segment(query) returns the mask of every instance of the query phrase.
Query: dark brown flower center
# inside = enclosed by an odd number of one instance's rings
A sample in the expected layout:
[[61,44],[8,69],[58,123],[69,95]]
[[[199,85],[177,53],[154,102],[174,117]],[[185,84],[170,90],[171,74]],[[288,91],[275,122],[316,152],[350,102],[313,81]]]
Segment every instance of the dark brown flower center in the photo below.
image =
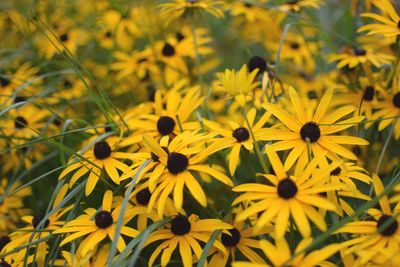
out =
[[101,142],[97,142],[94,146],[94,154],[96,158],[100,160],[105,159],[109,157],[110,157],[112,151],[110,146],[109,145],[106,141],[99,141]]
[[400,30],[400,19],[397,24],[397,26]]
[[300,44],[296,42],[294,42],[290,44],[290,47],[295,50],[299,49],[300,48]]
[[294,181],[289,178],[285,178],[279,182],[277,190],[278,195],[282,198],[287,199],[293,198],[296,194],[298,190],[296,185],[294,182]]
[[321,134],[319,126],[314,122],[307,122],[307,123],[303,125],[300,131],[300,134],[303,140],[305,141],[308,139],[311,143],[314,142],[315,142],[320,138]]
[[64,80],[63,84],[63,88],[66,89],[71,89],[73,86],[72,82],[70,80],[66,79],[67,80]]
[[1,236],[0,239],[0,252],[5,246],[6,245],[12,240],[7,236]]
[[396,93],[393,97],[392,102],[395,107],[400,108],[400,92]]
[[14,103],[18,103],[23,102],[27,100],[27,98],[23,96],[16,96],[14,100]]
[[10,82],[9,78],[4,77],[0,77],[0,85],[3,87],[7,86],[11,83]]
[[241,236],[240,232],[235,228],[227,230],[229,231],[231,235],[230,235],[223,233],[221,237],[221,240],[224,246],[229,247],[233,247],[237,245],[239,243]]
[[168,116],[162,116],[158,119],[157,124],[157,129],[161,135],[168,135],[172,133],[176,124],[173,118],[172,118]]
[[258,73],[262,73],[267,69],[267,65],[265,60],[261,57],[257,56],[253,56],[249,61],[247,65],[248,67],[248,71],[251,72],[256,69],[260,70],[259,71]]
[[0,263],[0,267],[12,267],[12,265],[11,265],[5,261],[3,259]]
[[20,129],[22,129],[28,125],[28,124],[27,120],[23,117],[21,116],[19,116],[15,119],[14,124],[15,128]]
[[375,93],[375,89],[374,86],[367,86],[365,89],[364,93],[363,98],[365,101],[372,101]]
[[149,189],[146,188],[140,191],[136,194],[136,199],[138,204],[145,206],[148,204],[151,197],[151,193],[150,193]]
[[384,236],[390,236],[394,235],[398,228],[398,223],[394,217],[390,215],[385,215],[384,213],[379,219],[377,223],[378,230],[381,235]]
[[68,34],[64,33],[65,34],[60,35],[59,39],[63,42],[67,42],[69,39],[69,38]]
[[162,54],[167,57],[170,57],[174,55],[175,54],[175,50],[173,46],[170,44],[169,43],[165,43],[165,44],[162,49]]
[[354,55],[359,56],[365,56],[367,53],[367,51],[363,49],[359,48],[355,48],[353,49]]
[[113,219],[111,213],[107,211],[99,211],[95,216],[95,223],[97,227],[104,229],[110,227],[113,223]]
[[[34,228],[38,228],[37,227],[42,220],[44,219],[44,215],[42,214],[39,214],[35,215],[32,219],[32,225]],[[49,221],[47,218],[46,221],[42,224],[42,228],[44,229],[48,227],[49,225]]]
[[318,97],[316,91],[312,90],[310,91],[308,91],[307,94],[308,98],[311,99],[317,99]]
[[182,236],[190,232],[191,226],[191,224],[186,216],[178,215],[171,220],[171,230],[174,235]]
[[235,129],[232,134],[233,137],[239,142],[243,142],[248,140],[250,136],[248,129],[244,128],[245,127],[241,127],[236,129]]
[[173,152],[168,155],[167,166],[167,168],[171,174],[177,174],[183,172],[187,169],[189,162],[188,158],[184,155],[180,153]]
[[175,35],[178,42],[182,41],[185,37],[181,32],[177,32]]
[[341,173],[341,169],[342,168],[339,167],[335,168],[335,169],[331,171],[330,175],[336,176],[340,174]]

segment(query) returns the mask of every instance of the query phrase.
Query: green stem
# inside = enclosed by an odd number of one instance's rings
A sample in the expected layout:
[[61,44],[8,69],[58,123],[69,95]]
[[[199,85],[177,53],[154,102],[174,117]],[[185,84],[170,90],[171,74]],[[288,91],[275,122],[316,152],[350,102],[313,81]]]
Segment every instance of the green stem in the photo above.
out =
[[257,140],[256,140],[247,117],[247,115],[243,107],[243,114],[244,118],[249,130],[251,137],[253,141],[255,152],[260,163],[264,172],[264,173],[268,173],[268,167],[269,167],[267,163],[264,159],[260,150]]

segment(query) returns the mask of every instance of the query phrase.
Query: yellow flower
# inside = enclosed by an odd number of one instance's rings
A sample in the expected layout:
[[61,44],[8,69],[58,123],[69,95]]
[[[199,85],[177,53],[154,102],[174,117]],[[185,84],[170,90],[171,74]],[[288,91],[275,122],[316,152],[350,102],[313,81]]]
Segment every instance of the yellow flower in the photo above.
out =
[[73,156],[69,161],[69,166],[63,170],[59,177],[60,180],[64,178],[69,174],[74,171],[76,172],[73,174],[69,183],[71,187],[80,178],[89,172],[89,176],[86,184],[85,191],[86,196],[91,194],[101,176],[103,168],[114,183],[119,184],[120,182],[120,176],[117,170],[120,170],[124,173],[130,171],[129,167],[124,163],[119,160],[122,159],[126,159],[132,157],[131,153],[127,153],[115,151],[118,145],[121,140],[117,137],[110,137],[106,140],[97,142],[93,145],[93,149],[87,151],[82,155],[83,159]]
[[376,67],[380,67],[385,64],[391,64],[391,62],[395,60],[394,56],[383,53],[380,53],[376,50],[369,48],[355,48],[351,49],[346,47],[343,52],[336,54],[331,55],[327,58],[331,62],[339,61],[338,62],[336,67],[340,69],[344,67],[354,68],[360,64],[371,63]]
[[357,108],[350,106],[345,106],[340,108],[329,114],[326,114],[334,91],[329,88],[321,99],[315,111],[311,110],[304,105],[294,88],[290,88],[289,94],[295,115],[295,119],[283,109],[274,104],[269,103],[264,104],[264,108],[270,112],[282,122],[285,127],[280,129],[264,129],[264,141],[267,135],[270,140],[280,140],[272,145],[277,150],[291,150],[285,161],[285,168],[289,168],[299,159],[299,161],[307,161],[308,151],[315,155],[322,155],[325,151],[327,157],[334,160],[339,156],[354,160],[358,159],[351,151],[343,147],[342,144],[367,145],[367,141],[358,137],[338,135],[331,135],[351,127],[355,124],[361,121],[364,117],[359,116],[343,120],[340,119],[353,112]]
[[[229,172],[233,176],[238,165],[240,153],[241,148],[243,147],[249,151],[253,151],[253,142],[246,121],[239,124],[233,121],[229,121],[228,123],[231,129],[232,130],[226,130],[219,124],[215,122],[203,119],[203,122],[206,127],[209,128],[222,137],[214,139],[215,143],[212,147],[216,146],[220,149],[231,147],[229,155]],[[246,115],[250,125],[250,128],[253,133],[256,140],[262,140],[262,135],[260,132],[260,130],[268,120],[270,117],[270,113],[266,112],[256,121],[256,115],[257,111],[254,107],[248,111]]]
[[371,13],[365,13],[360,16],[373,19],[381,23],[376,23],[365,25],[358,29],[358,32],[368,31],[368,35],[376,34],[383,35],[386,37],[391,37],[396,36],[400,34],[400,18],[393,6],[389,0],[382,0],[378,1],[374,1],[374,4],[383,12],[388,14],[388,16],[384,16]]
[[373,174],[373,183],[376,197],[379,197],[379,203],[380,209],[372,208],[367,211],[368,215],[374,220],[353,221],[348,223],[336,231],[336,233],[348,233],[353,234],[353,237],[342,244],[346,245],[350,247],[344,251],[344,255],[355,253],[358,257],[357,262],[362,266],[368,265],[368,263],[376,258],[385,265],[385,261],[388,264],[393,256],[400,254],[400,224],[399,209],[391,209],[388,198],[386,194],[382,195],[384,191],[383,185],[379,177]]
[[[155,205],[155,201],[158,200],[158,212],[160,216],[164,213],[165,206],[165,202],[169,194],[173,193],[173,198],[176,209],[181,210],[183,203],[183,192],[185,185],[191,194],[203,207],[207,207],[207,199],[204,191],[192,172],[208,174],[212,177],[229,186],[233,185],[232,181],[223,173],[201,162],[213,152],[213,148],[204,149],[204,145],[209,136],[202,135],[196,135],[189,132],[184,132],[173,139],[165,150],[161,146],[148,136],[143,137],[145,146],[149,149],[160,162],[160,166],[155,174],[150,176],[149,184],[149,188],[152,194],[148,205],[149,211]],[[196,142],[195,145],[187,145]]]
[[158,5],[161,10],[161,14],[166,17],[170,21],[178,18],[187,16],[197,11],[204,11],[218,18],[225,17],[223,12],[222,7],[224,3],[223,1],[215,0],[170,0],[169,2]]
[[249,205],[243,212],[239,213],[236,219],[242,221],[259,212],[262,212],[255,225],[256,230],[259,230],[275,218],[275,236],[279,238],[283,237],[289,225],[289,217],[292,217],[297,228],[303,237],[307,237],[311,235],[310,219],[321,231],[326,231],[327,227],[323,217],[318,212],[315,207],[325,210],[333,211],[337,209],[335,205],[319,194],[340,189],[341,185],[332,183],[327,179],[334,166],[317,171],[316,167],[323,157],[319,155],[303,168],[296,168],[294,175],[289,176],[277,154],[269,144],[266,148],[266,152],[273,168],[274,174],[265,174],[263,175],[272,185],[259,184],[255,183],[243,184],[235,187],[232,191],[245,193],[234,200],[233,205],[243,202],[251,201]]
[[323,0],[289,0],[285,2],[287,3],[282,4],[279,6],[278,7],[279,10],[286,12],[290,11],[294,12],[298,12],[302,10],[301,9],[305,8],[309,8],[309,7],[318,9],[321,4],[322,4]]
[[[156,241],[165,240],[155,249],[150,257],[148,264],[149,267],[153,265],[157,257],[162,253],[161,258],[161,266],[164,267],[168,264],[172,254],[179,245],[179,251],[182,261],[184,267],[191,267],[195,261],[193,258],[193,252],[197,259],[197,260],[201,258],[202,250],[199,241],[207,243],[212,233],[217,230],[230,229],[232,226],[217,219],[204,219],[202,220],[197,216],[193,214],[188,217],[180,215],[173,217],[170,224],[166,226],[166,229],[161,229],[152,233],[146,243],[148,245]],[[213,247],[226,253],[224,246],[217,240],[213,243]]]
[[246,96],[253,91],[257,87],[259,83],[254,80],[257,75],[259,70],[255,69],[250,73],[248,74],[247,65],[243,65],[241,69],[237,72],[234,70],[227,70],[223,73],[217,73],[218,82],[217,87],[224,91],[228,93],[232,97],[234,97],[237,102],[242,106],[244,106],[246,102]]
[[[246,262],[235,262],[231,265],[234,267],[258,267],[281,266],[294,266],[299,267],[322,266],[336,266],[331,263],[326,261],[330,257],[334,254],[339,251],[342,245],[338,244],[333,244],[327,245],[321,249],[315,250],[307,254],[304,252],[300,253],[302,250],[306,248],[312,244],[312,238],[305,238],[297,245],[296,249],[292,252],[287,242],[284,238],[275,238],[275,245],[267,240],[261,240],[260,245],[265,255],[270,261],[272,265],[266,263],[262,264]],[[300,254],[293,258],[292,258],[296,253]]]
[[384,119],[379,122],[378,130],[381,131],[388,127],[389,125],[394,123],[394,135],[396,139],[400,139],[400,121],[398,117],[400,114],[400,89],[399,85],[395,85],[393,89],[388,92],[384,91],[382,94],[383,98],[374,106],[378,110],[372,115],[372,119],[375,120],[380,118]]
[[136,237],[139,233],[138,231],[125,225],[133,218],[131,210],[125,210],[122,227],[118,239],[114,241],[114,236],[116,228],[116,223],[119,217],[121,211],[120,207],[112,209],[112,205],[113,195],[112,191],[109,190],[104,193],[102,205],[99,211],[93,208],[89,208],[85,210],[85,214],[79,216],[75,219],[67,223],[61,228],[54,232],[54,234],[62,234],[67,233],[71,234],[64,238],[60,244],[62,246],[77,239],[84,236],[88,236],[83,240],[81,241],[79,245],[82,255],[86,255],[98,246],[98,244],[108,236],[112,242],[117,242],[117,248],[119,252],[122,252],[126,246],[121,234],[130,237]]

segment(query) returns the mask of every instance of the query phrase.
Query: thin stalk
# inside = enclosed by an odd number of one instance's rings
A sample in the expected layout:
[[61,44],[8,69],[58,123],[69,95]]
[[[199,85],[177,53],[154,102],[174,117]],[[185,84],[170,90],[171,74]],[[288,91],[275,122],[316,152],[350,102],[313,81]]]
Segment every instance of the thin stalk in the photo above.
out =
[[268,166],[263,157],[259,147],[258,144],[257,140],[256,140],[247,117],[247,115],[243,107],[243,115],[250,133],[251,137],[253,141],[255,151],[258,159],[263,169],[264,173],[268,173]]

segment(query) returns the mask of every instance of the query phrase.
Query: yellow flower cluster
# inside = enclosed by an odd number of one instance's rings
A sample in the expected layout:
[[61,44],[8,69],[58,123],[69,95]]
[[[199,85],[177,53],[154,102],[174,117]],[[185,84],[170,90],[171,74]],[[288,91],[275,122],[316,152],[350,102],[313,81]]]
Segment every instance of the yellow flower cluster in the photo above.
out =
[[400,261],[400,121],[400,7],[396,1],[382,0],[335,2],[319,0],[273,1],[269,0],[218,1],[210,0],[124,1],[93,0],[83,1],[23,1],[0,3],[0,55],[0,235],[0,266],[168,266],[223,266],[246,267],[275,266],[397,266]]

